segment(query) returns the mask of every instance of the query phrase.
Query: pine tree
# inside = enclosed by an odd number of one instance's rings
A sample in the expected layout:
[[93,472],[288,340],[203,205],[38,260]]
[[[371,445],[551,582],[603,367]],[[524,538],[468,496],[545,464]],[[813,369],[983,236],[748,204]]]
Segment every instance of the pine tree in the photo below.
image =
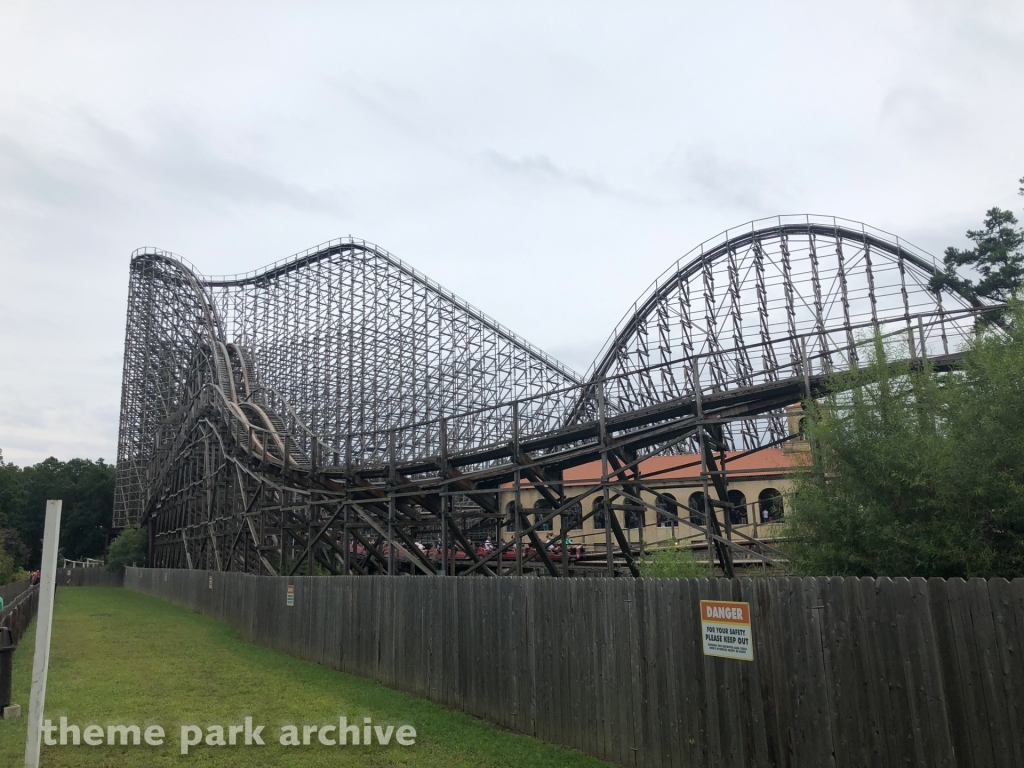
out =
[[[967,231],[966,235],[976,246],[970,249],[947,248],[944,257],[944,270],[932,278],[930,288],[936,292],[948,287],[976,301],[983,300],[1006,302],[1012,297],[1024,281],[1024,229],[1017,227],[1018,220],[1010,210],[993,207],[986,214],[983,229]],[[961,275],[959,270],[966,267],[977,273],[980,279],[976,281]],[[1020,180],[1020,194],[1024,196],[1024,176]]]

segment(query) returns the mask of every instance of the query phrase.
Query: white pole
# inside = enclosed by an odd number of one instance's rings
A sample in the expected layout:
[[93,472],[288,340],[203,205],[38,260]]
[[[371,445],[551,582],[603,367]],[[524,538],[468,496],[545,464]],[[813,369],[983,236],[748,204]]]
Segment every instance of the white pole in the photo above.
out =
[[41,748],[41,728],[44,709],[49,655],[56,567],[62,500],[48,500],[46,508],[39,590],[36,638],[28,718],[28,730],[26,747],[25,768],[38,768]]

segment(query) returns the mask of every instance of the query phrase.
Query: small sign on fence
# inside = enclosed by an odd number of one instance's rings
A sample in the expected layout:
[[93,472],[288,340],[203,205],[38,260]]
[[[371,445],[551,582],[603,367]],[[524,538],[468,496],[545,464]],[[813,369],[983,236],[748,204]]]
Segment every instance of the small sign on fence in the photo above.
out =
[[209,589],[213,589],[213,577],[211,576],[210,575],[209,580],[208,587]]
[[287,585],[286,596],[286,605],[293,608],[295,600],[295,589],[294,585]]
[[752,661],[753,655],[749,603],[740,602],[701,600],[700,604],[704,655]]

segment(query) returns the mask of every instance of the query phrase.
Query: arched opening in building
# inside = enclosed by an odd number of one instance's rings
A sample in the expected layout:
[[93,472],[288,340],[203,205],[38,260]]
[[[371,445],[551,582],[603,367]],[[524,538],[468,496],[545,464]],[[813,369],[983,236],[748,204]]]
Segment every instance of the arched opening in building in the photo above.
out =
[[675,495],[667,493],[659,496],[656,501],[656,506],[659,511],[657,525],[659,527],[671,527],[676,525],[676,521],[668,516],[661,514],[664,512],[678,517],[678,506]]
[[605,514],[604,501],[603,497],[598,497],[593,501],[592,509],[594,513],[593,518],[593,525],[594,529],[601,530],[605,529]]
[[728,500],[732,507],[730,510],[730,521],[732,525],[748,524],[748,515],[747,504],[745,496],[741,491],[734,489],[728,490]]
[[[515,531],[516,527],[515,514],[516,503],[513,501],[509,501],[506,506],[506,531],[511,532]],[[518,509],[522,510],[521,504]]]
[[703,492],[695,492],[689,497],[688,504],[690,508],[689,517],[690,521],[697,525],[704,525],[705,517],[704,518],[705,501]]
[[[552,508],[550,502],[545,499],[541,498],[534,503],[533,508],[535,511],[533,522],[538,523],[549,513]],[[536,531],[552,531],[554,527],[553,518],[545,522],[537,525]]]
[[765,488],[760,493],[758,498],[761,518],[761,522],[765,523],[780,520],[784,517],[784,504],[782,495],[776,488]]
[[582,528],[582,508],[579,503],[575,503],[563,512],[563,522],[565,530],[573,530]]
[[625,512],[624,519],[626,528],[641,528],[645,526],[645,509],[638,505],[631,504]]

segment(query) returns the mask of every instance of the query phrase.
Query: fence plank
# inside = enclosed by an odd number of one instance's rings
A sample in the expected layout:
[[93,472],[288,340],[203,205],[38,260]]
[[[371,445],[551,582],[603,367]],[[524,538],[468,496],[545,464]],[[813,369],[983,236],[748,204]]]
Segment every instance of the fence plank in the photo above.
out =
[[876,612],[874,619],[874,627],[879,643],[880,657],[889,700],[890,725],[887,729],[890,736],[890,745],[894,752],[894,759],[901,765],[915,765],[917,756],[913,736],[912,704],[907,690],[908,684],[897,624],[896,595],[901,586],[907,584],[906,579],[896,579],[882,578],[877,581]]
[[856,614],[861,643],[861,657],[865,672],[866,692],[872,703],[874,731],[877,737],[874,747],[878,755],[878,762],[883,765],[899,765],[894,741],[888,723],[894,722],[888,687],[888,681],[884,657],[884,648],[891,641],[877,625],[876,618],[880,609],[878,603],[877,584],[875,580],[865,578],[856,582]]
[[617,735],[617,758],[620,765],[635,765],[634,752],[636,748],[633,736],[633,705],[631,693],[630,635],[628,623],[628,603],[630,597],[627,590],[631,585],[624,579],[616,579],[609,582],[609,605],[610,615],[612,676],[609,694],[616,699],[616,711],[614,716],[618,724]]
[[[999,662],[999,683],[1006,701],[1006,715],[1008,719],[1008,732],[1012,734],[1024,732],[1024,642],[1024,579],[1017,579],[1012,584],[1004,579],[991,579],[988,584]],[[1024,740],[1013,738],[1010,755],[1015,765],[1024,765]]]
[[784,581],[769,578],[764,585],[766,601],[765,620],[769,644],[767,658],[771,658],[771,696],[764,699],[771,707],[770,712],[775,720],[774,740],[769,742],[772,747],[773,756],[781,768],[793,767],[793,728],[794,708],[791,703],[791,692],[787,670],[788,660],[786,654],[787,639],[786,634],[787,618],[779,607],[787,597],[783,589]]
[[610,760],[614,760],[615,741],[617,737],[613,730],[613,703],[608,700],[609,681],[608,646],[610,641],[609,628],[609,617],[607,607],[607,589],[604,582],[595,579],[591,587],[594,591],[594,598],[591,603],[591,621],[592,653],[591,660],[594,670],[594,694],[596,726],[600,748],[599,755]]
[[829,627],[830,656],[832,667],[833,701],[836,707],[836,763],[841,768],[852,768],[856,766],[877,764],[878,756],[873,747],[875,735],[872,720],[875,711],[867,687],[863,650],[865,638],[857,633],[855,580],[835,578],[829,580],[829,594],[826,602],[825,617]]
[[667,587],[668,579],[645,579],[645,583],[648,642],[646,656],[648,670],[649,710],[647,717],[648,727],[646,748],[649,763],[675,767],[680,765],[681,747],[678,741],[679,725],[672,695],[673,687],[672,682],[679,674],[677,663],[680,652],[673,646],[670,628],[669,612],[672,606],[672,598]]
[[[768,737],[766,726],[765,709],[760,695],[761,687],[761,665],[763,660],[759,656],[754,636],[752,648],[754,658],[752,662],[738,662],[739,684],[736,706],[744,732],[744,736],[742,748],[743,764],[749,766],[769,766]],[[732,581],[733,599],[748,603],[751,617],[751,633],[755,633],[754,620],[754,613],[760,609],[755,598],[754,589],[754,580],[746,577]]]
[[908,582],[909,592],[900,604],[897,616],[900,629],[904,661],[908,671],[908,687],[914,707],[914,734],[920,743],[917,753],[920,765],[941,767],[954,765],[952,744],[949,731],[949,720],[945,702],[931,612],[927,597],[928,581],[917,577]]
[[965,704],[965,721],[970,738],[971,765],[983,768],[995,765],[995,757],[988,734],[988,716],[976,649],[971,644],[973,632],[967,585],[962,579],[950,579],[947,583],[948,602],[952,633],[954,659],[958,661],[959,680]]
[[1012,735],[1008,713],[1008,702],[1006,698],[996,641],[992,610],[989,600],[988,584],[984,579],[970,579],[967,585],[967,605],[970,610],[972,635],[968,640],[977,654],[978,673],[988,721],[988,727],[995,765],[1010,768],[1021,765],[1014,758],[1014,748],[1010,741]]
[[683,582],[682,600],[677,605],[680,636],[686,649],[685,658],[689,660],[690,673],[687,677],[689,684],[684,687],[684,710],[689,716],[688,744],[690,748],[692,766],[709,765],[709,731],[708,724],[709,714],[705,691],[707,683],[700,616],[701,580],[694,579]]
[[596,635],[594,621],[594,604],[591,580],[581,580],[577,588],[577,598],[576,609],[580,618],[580,636],[577,648],[577,665],[576,670],[583,699],[582,704],[585,714],[583,721],[591,743],[586,751],[599,756],[604,754],[604,732],[601,719],[598,680],[595,649]]

